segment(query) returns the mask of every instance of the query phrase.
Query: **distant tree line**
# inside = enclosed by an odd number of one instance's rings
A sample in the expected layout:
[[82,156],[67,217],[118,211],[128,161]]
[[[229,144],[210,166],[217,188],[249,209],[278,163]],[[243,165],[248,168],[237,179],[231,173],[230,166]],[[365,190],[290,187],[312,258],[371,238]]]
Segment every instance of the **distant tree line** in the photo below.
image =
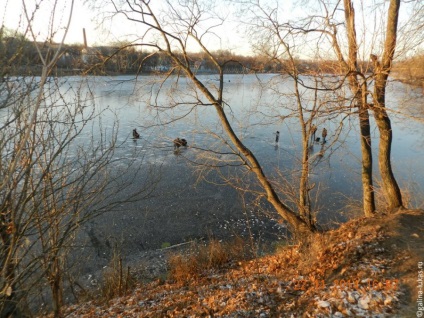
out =
[[[84,48],[83,44],[64,45],[61,50],[61,54],[55,68],[58,75],[67,75],[84,73],[98,75],[134,74],[160,72],[178,71],[173,61],[162,52],[153,53],[148,51],[141,51],[135,46],[128,43],[120,43],[115,45]],[[1,76],[26,75],[40,75],[42,62],[34,43],[21,36],[4,36],[0,35],[0,58],[4,66]],[[285,73],[285,65],[268,59],[263,56],[246,56],[235,54],[227,50],[222,50],[214,52],[218,62],[222,63],[224,72],[237,74],[258,72],[263,73]],[[309,60],[295,59],[298,72],[302,74],[314,74],[318,73],[339,74],[343,73],[338,62],[331,60]],[[190,53],[188,56],[192,70],[199,73],[218,73],[217,66],[203,53]],[[36,43],[44,57],[57,48],[57,43]],[[362,69],[371,69],[368,62],[364,62]],[[183,54],[179,57],[183,59]]]
[[412,57],[401,61],[395,64],[393,72],[395,77],[405,82],[410,84],[424,87],[424,53],[416,55]]

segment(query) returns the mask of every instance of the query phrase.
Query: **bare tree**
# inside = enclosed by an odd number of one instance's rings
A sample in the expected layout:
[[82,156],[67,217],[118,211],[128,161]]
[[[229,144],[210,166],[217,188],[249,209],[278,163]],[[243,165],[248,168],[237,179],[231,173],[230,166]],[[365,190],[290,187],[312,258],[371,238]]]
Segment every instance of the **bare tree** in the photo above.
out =
[[[66,261],[72,249],[73,243],[79,236],[79,231],[82,224],[127,202],[135,202],[149,195],[154,187],[153,179],[145,170],[142,176],[138,173],[142,168],[129,162],[125,168],[116,168],[117,124],[105,136],[100,119],[102,112],[98,112],[90,91],[90,82],[85,78],[68,83],[66,78],[53,77],[52,73],[61,54],[64,37],[59,45],[43,50],[32,27],[38,6],[32,12],[24,4],[24,16],[26,16],[28,32],[11,53],[7,55],[8,60],[1,64],[0,101],[0,150],[1,154],[0,171],[0,317],[19,316],[32,305],[41,289],[42,293],[46,292],[43,286],[49,286],[55,317],[60,317],[63,303],[64,273],[68,270]],[[33,47],[41,64],[40,68],[41,76],[26,76],[25,68],[38,69],[33,65],[28,65],[22,54],[23,47],[29,44]],[[136,178],[146,180],[143,187],[133,190],[128,190]],[[72,14],[73,0],[67,12],[68,18],[63,27],[67,30]],[[54,1],[56,10],[60,10],[59,2]],[[18,62],[20,67],[10,67]],[[84,137],[85,142],[79,141],[79,137]],[[47,40],[52,38],[52,29]]]
[[[351,110],[343,105],[344,99],[339,96],[334,100],[333,94],[342,87],[340,83],[332,84],[331,76],[325,76],[320,70],[302,67],[303,61],[296,58],[299,46],[296,41],[301,40],[290,24],[280,22],[279,17],[278,2],[275,8],[271,8],[259,2],[243,2],[244,7],[241,11],[241,16],[254,17],[248,23],[249,35],[256,52],[264,55],[271,61],[277,62],[281,73],[280,84],[286,86],[293,85],[293,94],[284,94],[285,100],[276,107],[291,112],[290,115],[285,114],[284,118],[293,117],[297,118],[300,131],[302,148],[299,160],[301,173],[298,182],[298,188],[295,192],[297,196],[296,204],[303,218],[309,222],[313,223],[313,215],[310,192],[316,185],[310,182],[309,177],[313,167],[311,163],[315,156],[310,156],[315,140],[315,133],[318,125],[322,125],[322,121],[331,117],[345,114]],[[337,141],[337,137],[329,144],[322,143],[321,151],[316,155],[321,158],[325,152],[326,148],[331,148]],[[343,121],[333,135],[338,136],[343,126]],[[291,109],[287,104],[291,102],[297,106]],[[272,91],[278,95],[282,93],[277,90]],[[291,81],[285,81],[288,76]],[[346,118],[346,114],[340,118]],[[268,89],[271,84],[267,83]]]
[[344,72],[348,74],[349,85],[355,100],[355,105],[358,109],[359,121],[361,136],[362,164],[363,204],[364,212],[366,216],[370,216],[375,213],[375,198],[373,186],[372,157],[372,151],[370,131],[370,125],[367,98],[367,82],[363,74],[358,67],[358,51],[356,34],[355,15],[351,1],[344,1],[345,20],[348,44],[348,57],[345,59],[336,36],[337,32],[337,27],[333,26],[331,35],[333,43],[333,47],[335,50],[339,61],[342,65]]
[[[346,63],[337,37],[337,28],[333,23],[331,36],[333,45],[339,60],[344,66],[343,68],[349,76],[349,83],[359,111],[359,115],[361,131],[361,140],[363,160],[363,174],[362,172],[364,195],[364,211],[367,216],[371,215],[375,210],[374,195],[372,179],[372,160],[369,117],[368,110],[370,104],[367,99],[369,78],[358,68],[358,41],[356,33],[356,17],[354,7],[352,1],[345,0],[344,4],[346,35],[349,51]],[[398,16],[400,7],[400,1],[390,1],[390,7],[388,11],[387,26],[385,37],[384,55],[383,62],[384,66],[381,68],[375,55],[371,55],[374,65],[374,72],[376,72],[376,77],[373,96],[374,104],[372,108],[374,112],[377,124],[380,132],[379,155],[379,166],[383,184],[383,189],[385,193],[391,209],[402,207],[401,193],[395,179],[392,171],[390,153],[391,155],[392,132],[390,121],[387,113],[384,108],[384,97],[387,80],[393,60],[395,50],[397,29]]]
[[[331,49],[339,64],[339,68],[342,74],[338,84],[332,86],[334,90],[343,88],[346,80],[351,93],[351,101],[350,105],[353,112],[358,114],[362,155],[362,171],[363,207],[365,215],[370,216],[374,214],[376,209],[374,194],[372,162],[371,128],[369,110],[373,110],[380,133],[379,154],[379,166],[383,182],[383,189],[392,210],[402,206],[401,193],[392,172],[390,157],[392,134],[389,116],[384,103],[385,88],[387,84],[387,79],[393,62],[396,44],[398,17],[400,6],[400,1],[391,1],[387,13],[387,19],[380,22],[388,27],[385,33],[375,27],[374,33],[369,33],[364,25],[362,30],[357,24],[358,17],[352,1],[345,0],[332,2],[322,1],[315,3],[306,1],[302,3],[306,9],[309,3],[314,13],[308,13],[298,18],[293,18],[286,21],[279,21],[269,18],[268,20],[274,22],[275,30],[284,33],[283,37],[293,36],[292,47],[303,48],[311,54],[319,57],[323,51],[326,55]],[[378,40],[384,38],[384,44],[383,62],[379,63],[377,55],[372,55],[374,74],[370,75],[369,70],[371,66],[364,62],[364,52],[371,53],[380,48]],[[280,10],[277,4],[273,7],[254,1],[241,1],[245,5],[263,9],[270,17]],[[384,4],[372,3],[372,7],[379,12],[384,10]],[[368,7],[363,2],[360,7],[363,18]],[[374,94],[368,89],[374,79]],[[315,51],[305,48],[315,45]],[[266,28],[266,24],[256,26]],[[362,37],[358,39],[358,29]],[[371,95],[373,102],[369,101]]]
[[[145,33],[135,45],[145,46],[166,55],[173,64],[168,75],[175,74],[183,74],[188,78],[195,88],[194,97],[195,101],[185,103],[194,106],[199,105],[213,108],[221,126],[235,154],[239,157],[245,168],[254,173],[258,182],[264,191],[263,195],[272,205],[280,215],[284,219],[298,232],[309,233],[313,228],[298,214],[285,205],[279,197],[256,157],[252,152],[241,140],[233,128],[227,114],[230,107],[226,102],[224,94],[224,69],[232,60],[221,60],[208,49],[205,43],[207,38],[214,35],[213,30],[223,23],[222,19],[217,18],[211,11],[212,7],[204,6],[198,1],[179,2],[175,4],[171,1],[165,1],[162,7],[150,1],[111,1],[116,12],[126,16],[130,21],[134,21],[145,27]],[[188,53],[189,45],[197,45],[203,53],[204,57],[213,64],[218,73],[218,84],[211,86],[201,80],[193,68]],[[161,105],[156,105],[161,109]]]

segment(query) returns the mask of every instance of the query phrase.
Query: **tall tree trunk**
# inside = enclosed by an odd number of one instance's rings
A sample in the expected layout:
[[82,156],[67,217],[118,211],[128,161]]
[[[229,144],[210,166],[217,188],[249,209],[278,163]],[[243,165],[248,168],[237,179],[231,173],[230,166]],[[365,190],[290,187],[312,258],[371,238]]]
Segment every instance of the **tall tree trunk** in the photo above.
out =
[[387,81],[391,68],[396,45],[398,16],[400,7],[400,0],[391,0],[389,9],[386,36],[382,63],[381,66],[376,55],[371,56],[374,63],[375,80],[374,93],[374,113],[376,122],[379,129],[380,138],[379,143],[379,167],[382,180],[383,190],[389,206],[389,210],[394,211],[399,208],[403,207],[402,197],[401,192],[393,173],[391,165],[391,155],[392,133],[391,122],[386,110],[385,103],[385,96]]
[[[299,124],[301,128],[302,144],[302,149],[301,174],[299,186],[299,200],[298,207],[301,218],[311,227],[314,227],[314,222],[312,218],[309,191],[310,191],[309,184],[309,144],[310,126],[309,129],[305,119],[301,97],[301,93],[299,89],[299,76],[295,60],[290,50],[290,48],[281,37],[280,41],[285,46],[287,54],[289,55],[290,67],[290,73],[294,81],[294,85],[298,114]],[[314,102],[316,103],[317,99],[317,89],[314,90]],[[311,120],[312,122],[313,115],[311,115]],[[314,110],[315,110],[316,105],[315,103]]]
[[[372,162],[372,154],[370,130],[369,113],[367,107],[366,96],[367,88],[365,78],[362,79],[362,84],[359,83],[358,78],[357,56],[357,45],[355,25],[355,14],[352,2],[349,0],[344,0],[345,16],[349,50],[348,55],[348,59],[347,63],[342,60],[345,70],[351,73],[348,78],[350,87],[359,110],[359,117],[362,160],[362,176],[363,198],[363,204],[364,214],[367,216],[372,216],[375,212],[375,198],[373,185]],[[341,50],[337,47],[339,59],[342,59]]]
[[385,198],[388,203],[390,211],[394,211],[398,208],[403,207],[402,197],[401,192],[393,173],[391,165],[391,153],[392,135],[391,122],[384,109],[375,109],[374,112],[376,121],[380,132],[379,149],[379,166]]
[[299,211],[302,218],[311,226],[314,224],[311,213],[311,209],[309,197],[309,176],[308,178],[309,172],[309,142],[308,144],[309,137],[307,134],[303,139],[302,146],[303,144],[302,155],[302,168],[299,189]]
[[375,198],[373,186],[372,173],[372,152],[370,130],[369,114],[367,109],[363,105],[359,105],[359,118],[361,137],[362,168],[362,172],[361,177],[362,177],[363,193],[363,208],[365,216],[370,217],[375,213]]

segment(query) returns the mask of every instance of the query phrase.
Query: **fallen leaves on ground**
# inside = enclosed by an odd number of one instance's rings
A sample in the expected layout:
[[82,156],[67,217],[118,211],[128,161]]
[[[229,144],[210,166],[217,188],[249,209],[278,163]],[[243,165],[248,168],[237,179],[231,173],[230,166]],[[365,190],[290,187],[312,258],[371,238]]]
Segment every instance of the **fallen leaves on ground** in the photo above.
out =
[[315,235],[310,239],[298,244],[282,248],[276,253],[251,260],[229,264],[224,268],[207,270],[201,275],[182,283],[159,280],[140,285],[129,295],[114,299],[105,304],[94,301],[70,306],[64,309],[64,316],[69,317],[306,317],[395,317],[400,305],[400,301],[404,294],[397,273],[392,271],[394,264],[410,257],[407,251],[394,253],[387,246],[387,228],[380,226],[364,227],[365,219],[357,219],[341,226],[339,229]]

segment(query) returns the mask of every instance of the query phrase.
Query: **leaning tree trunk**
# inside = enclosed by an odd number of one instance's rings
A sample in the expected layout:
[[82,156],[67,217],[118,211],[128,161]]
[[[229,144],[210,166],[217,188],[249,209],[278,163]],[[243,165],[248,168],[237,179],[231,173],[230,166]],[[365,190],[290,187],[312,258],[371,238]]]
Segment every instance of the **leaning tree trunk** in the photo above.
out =
[[[234,131],[228,119],[223,107],[223,88],[224,84],[223,73],[223,67],[204,46],[201,40],[195,36],[196,32],[190,33],[206,55],[212,61],[219,71],[219,86],[217,96],[214,96],[208,89],[196,76],[190,69],[189,60],[185,50],[186,46],[179,38],[164,30],[150,7],[149,1],[143,0],[140,5],[145,7],[146,11],[140,11],[143,17],[148,15],[150,22],[142,22],[160,33],[166,47],[162,52],[166,53],[174,62],[187,76],[195,86],[211,104],[215,109],[221,124],[225,132],[233,144],[242,155],[249,169],[254,173],[266,194],[266,198],[273,206],[283,219],[285,219],[294,229],[298,234],[311,233],[314,229],[307,224],[304,220],[281,201],[270,182],[264,173],[262,168],[254,154],[245,146]],[[182,58],[173,53],[171,42],[178,42],[183,49]]]
[[224,129],[234,144],[247,160],[250,164],[250,168],[254,173],[265,191],[267,200],[271,203],[281,217],[287,221],[294,229],[296,233],[301,235],[306,233],[310,233],[314,228],[310,225],[281,201],[275,191],[270,182],[264,173],[261,166],[251,151],[242,143],[234,132],[221,105],[216,103],[214,105]]
[[[268,202],[271,203],[279,215],[284,219],[294,228],[295,232],[300,235],[310,233],[315,230],[314,226],[309,224],[282,202],[275,191],[272,185],[264,173],[262,168],[256,157],[254,155],[240,140],[233,130],[223,109],[221,100],[222,96],[218,99],[213,96],[210,92],[195,76],[190,70],[189,68],[185,68],[186,73],[197,87],[213,105],[216,111],[222,125],[225,131],[237,149],[241,152],[248,163],[251,171],[255,174],[259,182],[265,191]],[[220,92],[222,92],[223,80],[223,75],[221,72],[220,77]]]
[[290,225],[294,227],[295,232],[302,234],[310,232],[314,228],[309,225],[300,217],[288,207],[282,203],[268,179],[265,175],[258,161],[251,151],[242,143],[234,132],[221,105],[216,103],[214,105],[224,129],[234,144],[247,160],[250,164],[250,168],[255,174],[258,180],[266,192],[266,198],[274,207],[281,217],[287,221]]
[[385,95],[388,77],[390,72],[396,45],[398,16],[400,7],[400,0],[391,0],[389,9],[385,44],[382,64],[381,66],[376,55],[371,55],[374,65],[375,78],[374,95],[374,113],[376,122],[379,129],[380,136],[379,153],[379,167],[382,180],[383,189],[390,211],[394,211],[403,206],[401,192],[393,173],[391,165],[391,155],[392,133],[391,122],[386,110],[385,103]]

